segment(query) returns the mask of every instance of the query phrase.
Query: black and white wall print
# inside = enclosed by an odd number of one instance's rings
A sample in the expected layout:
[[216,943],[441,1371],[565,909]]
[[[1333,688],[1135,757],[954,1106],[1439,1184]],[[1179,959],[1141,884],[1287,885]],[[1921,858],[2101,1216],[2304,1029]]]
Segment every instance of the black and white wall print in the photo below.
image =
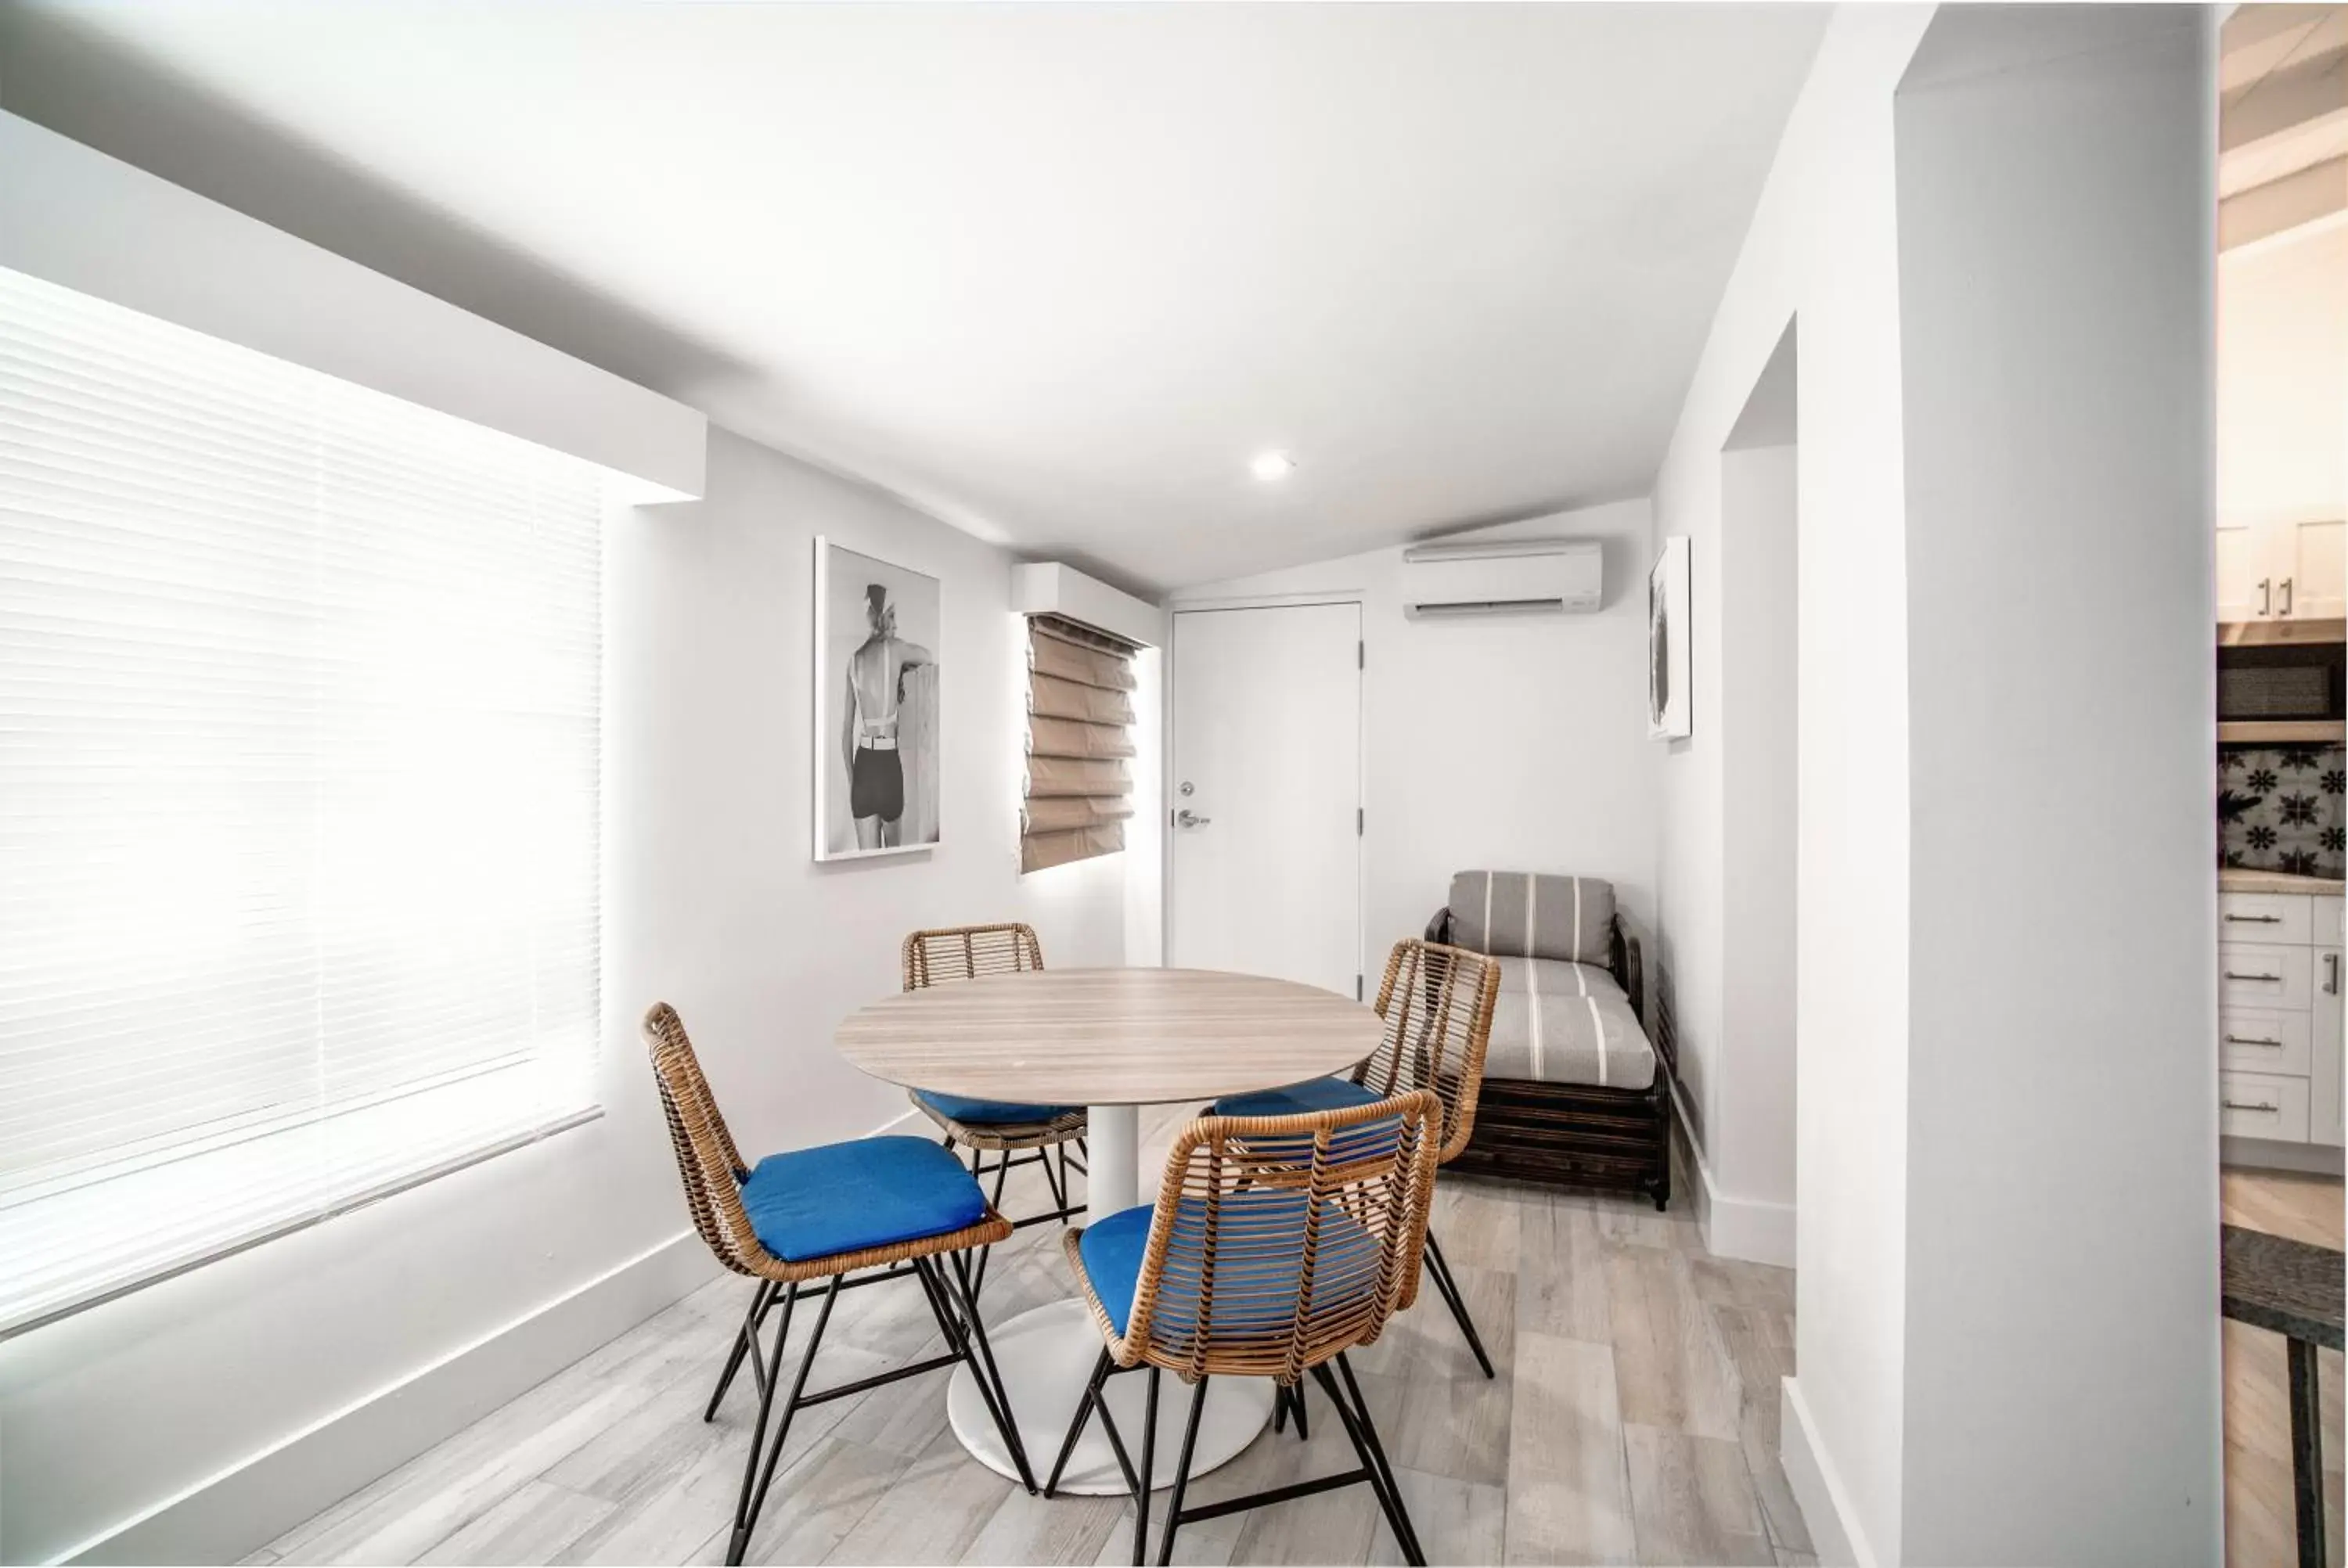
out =
[[2339,879],[2348,868],[2348,749],[2334,744],[2295,746],[2227,746],[2220,750],[2219,804],[2223,865]]
[[814,853],[818,861],[889,855],[932,846],[939,842],[941,585],[936,578],[835,545],[819,536],[815,542],[815,718]]

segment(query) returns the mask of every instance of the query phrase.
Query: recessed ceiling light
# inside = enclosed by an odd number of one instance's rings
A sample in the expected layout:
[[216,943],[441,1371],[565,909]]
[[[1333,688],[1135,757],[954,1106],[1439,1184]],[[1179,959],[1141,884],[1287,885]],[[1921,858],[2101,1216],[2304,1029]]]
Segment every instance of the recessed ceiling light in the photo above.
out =
[[1287,453],[1275,451],[1261,454],[1252,460],[1249,468],[1258,481],[1275,482],[1285,478],[1295,467],[1294,460]]

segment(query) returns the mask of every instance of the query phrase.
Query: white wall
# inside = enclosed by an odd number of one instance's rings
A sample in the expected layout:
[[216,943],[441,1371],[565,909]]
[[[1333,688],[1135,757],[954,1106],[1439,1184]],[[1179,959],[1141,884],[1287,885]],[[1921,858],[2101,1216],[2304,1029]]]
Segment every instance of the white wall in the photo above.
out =
[[1491,867],[1579,874],[1613,880],[1629,919],[1643,930],[1652,909],[1656,825],[1653,780],[1658,747],[1645,738],[1645,582],[1649,508],[1642,499],[1457,536],[1461,538],[1564,536],[1602,540],[1605,600],[1592,614],[1414,621],[1404,617],[1397,578],[1402,552],[1391,548],[1178,591],[1171,605],[1292,593],[1360,599],[1364,625],[1365,972],[1375,977],[1394,940],[1422,934],[1428,917],[1444,904],[1454,871]]
[[1694,733],[1663,762],[1660,928],[1674,982],[1683,1052],[1721,1039],[1725,777],[1719,744],[1721,575],[1721,451],[1775,347],[1798,314],[1798,884],[1797,1184],[1798,1192],[1797,1377],[1787,1406],[1795,1442],[1787,1465],[1826,1553],[1898,1561],[1901,1472],[1909,930],[1907,649],[1891,94],[1931,15],[1926,6],[1839,8],[1784,136],[1657,481],[1656,533],[1693,539]]
[[[1827,1561],[2209,1560],[2216,1555],[2212,1145],[2208,1113],[2209,532],[2193,485],[2210,436],[2192,342],[2207,343],[2208,146],[2214,97],[2175,36],[2134,54],[2114,40],[2209,25],[2204,12],[1988,7],[1941,13],[2013,31],[1999,69],[2027,78],[2016,100],[1966,128],[1993,147],[1962,174],[2008,221],[1967,250],[1935,228],[1932,288],[1903,301],[1903,219],[1962,190],[1957,167],[1908,168],[1894,98],[1934,16],[1927,7],[1838,9],[1783,140],[1656,486],[1657,533],[1690,535],[1696,566],[1696,734],[1665,759],[1660,913],[1686,1050],[1722,1038],[1727,771],[1718,736],[1721,643],[1724,442],[1786,327],[1798,319],[1797,1136],[1798,1365],[1787,1396],[1786,1466]],[[2065,953],[2047,869],[2092,864],[2096,877],[2141,856],[2084,919],[2148,944],[2089,939],[2091,983],[2032,1019]],[[2104,784],[2034,824],[2027,780],[2075,772]],[[2052,1094],[2039,1100],[2024,1043],[2053,1053]],[[1933,493],[1912,488],[1909,441],[1921,434]],[[2128,698],[2076,719],[2087,688]],[[2014,1035],[1984,1050],[1984,1026]]]
[[2229,522],[2253,527],[2340,518],[2348,500],[2348,215],[2339,215],[2223,254],[2218,264],[2218,514]]
[[[1016,876],[1023,657],[1005,554],[895,503],[720,431],[712,431],[705,501],[620,515],[612,525],[607,566],[605,1021],[601,1121],[0,1345],[1,1560],[33,1562],[83,1546],[190,1488],[197,1492],[97,1553],[113,1560],[230,1561],[712,1276],[687,1221],[635,1026],[646,1004],[664,998],[681,1009],[742,1143],[758,1151],[861,1133],[900,1114],[903,1093],[853,1071],[830,1049],[830,1030],[850,1008],[897,988],[897,940],[913,927],[1008,917],[1033,920],[1053,964],[1118,963],[1124,951],[1124,856]],[[817,533],[938,575],[944,582],[944,844],[926,856],[819,866],[808,859],[811,538]]]
[[1682,1051],[1683,1078],[1691,1098],[1703,1100],[1704,1238],[1714,1252],[1789,1266],[1796,1262],[1795,1129],[1797,892],[1797,453],[1791,445],[1725,450],[1721,461],[1722,692],[1720,743],[1724,753],[1722,1011],[1718,1062],[1704,1062],[1701,1081],[1688,1074],[1694,1050]]
[[1943,10],[1897,98],[1911,792],[1911,918],[1903,1556],[1911,1563],[2210,1563],[2221,1557],[2217,1178],[2211,371],[2213,24],[2204,8]]

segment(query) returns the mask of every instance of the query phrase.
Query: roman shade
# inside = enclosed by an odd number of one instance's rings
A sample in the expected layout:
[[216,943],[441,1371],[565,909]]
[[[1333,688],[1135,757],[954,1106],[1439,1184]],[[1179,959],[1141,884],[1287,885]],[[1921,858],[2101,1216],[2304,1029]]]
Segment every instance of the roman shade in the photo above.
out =
[[1135,644],[1057,616],[1029,616],[1027,764],[1021,840],[1023,873],[1123,850],[1125,820],[1132,815],[1130,764],[1137,750],[1132,737]]

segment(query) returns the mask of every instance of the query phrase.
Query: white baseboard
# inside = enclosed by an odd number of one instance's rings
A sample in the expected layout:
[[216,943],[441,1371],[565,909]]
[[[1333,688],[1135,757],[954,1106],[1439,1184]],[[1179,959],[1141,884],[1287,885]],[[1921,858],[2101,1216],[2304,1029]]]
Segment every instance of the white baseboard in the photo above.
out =
[[420,1453],[716,1276],[716,1266],[698,1237],[687,1229],[530,1313],[179,1493],[64,1556],[74,1563],[228,1563],[241,1558]]
[[1796,1376],[1782,1379],[1780,1458],[1788,1485],[1801,1512],[1818,1563],[1859,1568],[1876,1568],[1877,1559],[1868,1544],[1831,1459],[1818,1440]]
[[[1720,1192],[1704,1153],[1689,1132],[1684,1107],[1674,1120],[1674,1130],[1696,1178],[1693,1196],[1699,1225],[1707,1250],[1715,1255],[1790,1268],[1796,1266],[1796,1207],[1793,1204],[1748,1198]],[[1674,1085],[1674,1105],[1680,1101]]]

